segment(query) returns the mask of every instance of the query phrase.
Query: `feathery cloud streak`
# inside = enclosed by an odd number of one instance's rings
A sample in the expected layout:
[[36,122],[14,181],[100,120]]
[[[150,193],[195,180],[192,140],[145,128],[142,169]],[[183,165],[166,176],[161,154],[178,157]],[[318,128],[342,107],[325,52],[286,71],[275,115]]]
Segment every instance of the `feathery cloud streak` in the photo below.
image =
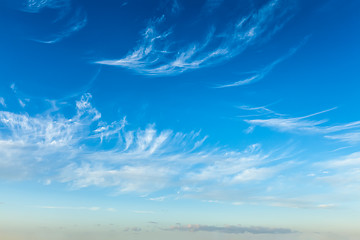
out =
[[360,143],[360,131],[354,131],[356,132],[342,133],[344,134],[331,135],[325,136],[326,138],[340,141],[345,142],[352,144]]
[[315,163],[314,166],[328,173],[325,175],[316,176],[316,179],[330,184],[336,187],[337,193],[341,193],[343,195],[349,196],[349,200],[358,199],[359,195],[360,185],[360,152],[355,152],[350,154],[326,161]]
[[273,62],[269,65],[262,69],[258,71],[256,71],[254,75],[245,79],[231,83],[222,85],[215,87],[216,88],[220,88],[235,87],[245,85],[256,82],[262,79],[275,67],[279,64],[287,59],[297,52],[299,48],[305,44],[308,38],[307,36],[299,45],[293,48],[286,54]]
[[164,16],[151,21],[148,26],[143,32],[143,38],[138,45],[123,58],[115,60],[103,60],[95,62],[99,64],[118,66],[133,70],[140,74],[149,75],[175,75],[193,69],[204,67],[215,64],[236,56],[249,46],[255,43],[261,37],[264,39],[270,37],[289,19],[289,8],[280,7],[281,0],[273,0],[256,11],[232,23],[230,27],[226,30],[219,30],[214,27],[212,27],[207,36],[202,42],[194,42],[185,46],[178,46],[169,40],[172,34],[172,30],[160,32],[158,30],[159,26],[166,21],[166,17]]
[[2,97],[0,97],[0,105],[4,107],[6,107],[5,99]]
[[45,37],[32,39],[38,42],[50,44],[56,43],[68,37],[74,33],[79,31],[86,26],[87,22],[87,15],[85,11],[80,7],[74,6],[71,0],[27,0],[24,4],[24,8],[22,8],[22,11],[39,14],[46,9],[52,9],[57,10],[58,14],[53,20],[52,24],[52,28],[58,29],[56,33],[50,35]]
[[[298,117],[293,118],[280,116],[270,117],[259,119],[244,119],[245,122],[251,125],[248,131],[249,133],[253,130],[255,126],[265,127],[276,130],[282,132],[286,132],[302,134],[315,134],[326,135],[328,136],[323,136],[330,139],[334,139],[349,142],[357,142],[357,132],[352,132],[336,135],[328,135],[329,134],[356,129],[356,130],[360,129],[360,121],[356,121],[343,124],[333,125],[324,125],[328,120],[308,120],[308,119],[317,115],[325,113],[333,110],[337,108],[334,108],[326,110],[322,111],[312,114],[306,116]],[[255,108],[248,108],[251,110],[258,110]],[[272,111],[267,114],[274,115]]]
[[71,5],[70,0],[26,0],[24,3],[24,8],[21,10],[34,13],[38,13],[39,12],[45,8],[58,9],[68,8]]
[[109,123],[102,122],[100,112],[90,104],[91,94],[85,94],[76,103],[75,114],[71,117],[64,117],[58,108],[33,116],[5,111],[0,111],[0,178],[5,179],[38,179],[48,184],[52,182],[60,182],[69,184],[74,189],[92,186],[113,188],[120,192],[152,193],[160,190],[173,189],[182,189],[187,192],[192,192],[191,188],[201,189],[204,184],[212,183],[214,187],[235,186],[239,184],[249,184],[273,178],[275,174],[283,171],[291,166],[285,154],[274,151],[269,153],[263,153],[259,145],[249,147],[242,151],[219,149],[204,146],[205,137],[201,137],[199,132],[191,132],[187,134],[170,130],[157,131],[153,124],[144,129],[126,130],[126,118]]

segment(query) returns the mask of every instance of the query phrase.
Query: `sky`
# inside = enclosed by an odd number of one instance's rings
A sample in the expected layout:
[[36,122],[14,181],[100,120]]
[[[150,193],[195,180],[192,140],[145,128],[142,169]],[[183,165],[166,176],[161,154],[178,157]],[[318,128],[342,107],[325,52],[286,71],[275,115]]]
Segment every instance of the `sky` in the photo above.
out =
[[116,0],[0,0],[0,235],[2,240],[74,240],[153,239],[290,240],[359,240],[360,204],[360,72],[360,2],[355,0]]

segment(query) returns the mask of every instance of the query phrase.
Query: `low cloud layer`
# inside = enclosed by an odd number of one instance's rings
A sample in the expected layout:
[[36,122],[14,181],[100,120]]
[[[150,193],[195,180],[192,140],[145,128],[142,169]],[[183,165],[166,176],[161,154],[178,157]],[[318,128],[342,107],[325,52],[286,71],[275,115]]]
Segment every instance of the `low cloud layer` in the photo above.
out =
[[274,228],[258,227],[252,226],[254,227],[246,227],[239,225],[214,226],[208,225],[192,224],[188,224],[190,225],[179,225],[173,226],[166,230],[173,231],[185,231],[196,232],[200,231],[211,232],[216,232],[232,234],[242,234],[246,233],[257,234],[284,234],[295,233],[293,230],[285,228]]

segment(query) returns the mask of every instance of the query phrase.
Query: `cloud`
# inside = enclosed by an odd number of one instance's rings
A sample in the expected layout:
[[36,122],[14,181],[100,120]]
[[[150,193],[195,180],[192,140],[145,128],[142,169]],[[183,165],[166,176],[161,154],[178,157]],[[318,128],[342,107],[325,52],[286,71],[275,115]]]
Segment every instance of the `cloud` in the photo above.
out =
[[137,210],[133,211],[134,213],[143,214],[153,214],[156,212],[151,211]]
[[263,40],[269,37],[282,27],[288,17],[288,7],[279,7],[281,1],[277,0],[273,0],[252,13],[233,22],[227,30],[220,30],[215,27],[211,27],[204,40],[185,45],[180,45],[170,39],[173,30],[163,31],[158,31],[160,25],[166,21],[165,15],[159,18],[152,20],[143,32],[142,37],[138,45],[123,58],[97,61],[98,64],[117,66],[127,68],[144,75],[174,75],[182,73],[189,70],[201,68],[222,62],[238,55],[245,49],[256,42],[260,38]]
[[[253,130],[255,126],[265,127],[273,129],[282,132],[288,132],[302,134],[320,134],[324,135],[348,130],[360,128],[360,121],[356,121],[348,123],[328,126],[324,125],[328,120],[309,120],[307,119],[317,115],[325,113],[337,109],[335,108],[330,109],[326,110],[305,116],[292,118],[288,117],[279,117],[279,116],[267,118],[259,119],[244,119],[245,122],[251,125],[251,130]],[[336,137],[326,136],[328,138],[336,139]]]
[[4,107],[6,107],[5,99],[2,97],[0,97],[0,105]]
[[126,232],[131,231],[135,232],[139,232],[143,230],[139,227],[130,227],[132,228],[128,227],[123,230]]
[[[55,33],[45,37],[41,38],[33,38],[34,41],[49,44],[53,44],[58,42],[68,37],[74,33],[79,31],[86,26],[87,22],[87,15],[85,11],[80,7],[75,7],[71,0],[28,0],[24,2],[24,7],[20,10],[27,12],[40,14],[43,11],[47,9],[52,9],[57,10],[58,16],[55,16],[51,26],[52,29],[61,26],[59,30]],[[46,24],[50,21],[48,19],[43,22]]]
[[112,212],[116,212],[118,210],[114,208],[107,208],[106,211]]
[[[270,179],[284,168],[289,168],[288,164],[292,165],[290,161],[280,164],[276,162],[277,158],[275,153],[263,154],[259,151],[257,152],[240,156],[235,152],[231,153],[231,152],[226,153],[227,156],[219,159],[201,169],[187,173],[187,178],[193,181],[207,181],[220,180],[222,184],[237,184]],[[271,164],[271,167],[266,167],[267,164]],[[283,159],[289,156],[284,156]],[[288,155],[285,152],[284,155]]]
[[294,198],[287,198],[275,196],[261,196],[253,198],[254,202],[263,204],[274,207],[288,208],[303,209],[311,209],[315,210],[326,209],[330,209],[336,207],[336,205],[332,203],[328,203],[328,198],[324,200],[313,196],[313,200],[307,196],[301,196]]
[[326,138],[340,141],[349,143],[351,144],[355,144],[360,142],[360,131],[354,131],[356,132],[351,132],[342,134],[332,135],[325,136]]
[[56,206],[41,206],[37,208],[46,209],[51,209],[68,210],[83,210],[96,211],[100,210],[100,207],[72,207]]
[[209,13],[213,12],[214,10],[220,6],[221,6],[221,4],[225,1],[223,0],[207,0],[204,6],[204,9]]
[[349,200],[354,199],[359,197],[360,185],[360,152],[355,152],[350,154],[342,156],[336,158],[331,160],[321,161],[314,163],[314,167],[326,173],[315,177],[319,181],[328,183],[336,187],[335,192],[344,196],[348,196]]
[[324,163],[318,163],[321,165],[327,168],[336,169],[346,167],[360,167],[360,152],[356,152],[351,154],[340,158],[340,159],[328,161]]
[[285,234],[296,233],[293,230],[285,228],[276,228],[258,227],[252,226],[254,227],[245,227],[240,225],[236,225],[216,226],[207,225],[193,224],[190,224],[186,225],[177,225],[173,226],[165,230],[174,231],[185,231],[196,232],[201,231],[212,232],[216,232],[232,234],[242,234],[246,233],[257,234]]
[[179,0],[172,0],[172,4],[171,9],[172,14],[177,14],[181,9],[181,7],[178,1]]
[[68,8],[70,4],[71,1],[69,0],[28,0],[24,1],[24,8],[21,10],[33,13],[37,13],[44,9],[44,8],[59,9]]
[[268,108],[268,107],[273,104],[270,104],[269,105],[256,107],[252,107],[244,105],[240,106],[238,106],[239,109],[247,111],[253,111],[256,113],[248,115],[250,114],[239,116],[242,117],[251,117],[267,115],[284,116],[284,114],[280,114]]
[[22,108],[23,108],[27,105],[24,103],[25,102],[20,99],[18,99],[19,103]]
[[309,37],[306,37],[299,45],[293,48],[286,54],[273,62],[269,65],[262,69],[258,71],[257,72],[256,70],[254,75],[245,79],[240,80],[235,82],[218,86],[215,88],[220,88],[235,87],[245,85],[256,82],[262,79],[267,76],[268,73],[276,66],[290,57],[296,53],[300,47],[304,45],[307,41]]
[[[64,183],[75,189],[90,187],[111,188],[118,193],[152,193],[165,190],[198,194],[207,191],[205,187],[210,183],[213,188],[225,189],[240,184],[249,184],[274,178],[277,174],[293,166],[286,151],[276,150],[265,153],[259,144],[251,145],[243,150],[231,150],[224,148],[214,148],[205,144],[206,136],[201,136],[199,132],[182,133],[169,130],[158,131],[153,124],[143,129],[128,129],[126,118],[109,123],[102,121],[101,113],[91,105],[91,94],[84,94],[76,103],[72,115],[62,116],[60,107],[34,115],[26,113],[15,113],[7,111],[0,111],[0,172],[0,178],[10,180],[37,179],[45,184]],[[163,200],[159,197],[151,200]]]
[[165,200],[167,198],[165,196],[161,196],[159,197],[149,198],[150,201],[156,201],[161,202]]
[[35,41],[43,43],[52,44],[56,43],[68,37],[74,33],[79,31],[85,27],[87,23],[87,16],[86,12],[82,9],[78,9],[74,14],[67,22],[64,26],[64,30],[49,37],[45,40],[35,40]]

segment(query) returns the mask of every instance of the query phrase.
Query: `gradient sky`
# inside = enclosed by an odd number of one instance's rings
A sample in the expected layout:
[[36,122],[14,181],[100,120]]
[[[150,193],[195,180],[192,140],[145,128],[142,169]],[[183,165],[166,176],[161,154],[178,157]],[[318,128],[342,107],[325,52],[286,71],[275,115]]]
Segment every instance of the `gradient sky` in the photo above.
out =
[[160,239],[317,240],[359,240],[360,204],[360,72],[360,1],[318,0],[28,0],[0,0],[0,240]]

